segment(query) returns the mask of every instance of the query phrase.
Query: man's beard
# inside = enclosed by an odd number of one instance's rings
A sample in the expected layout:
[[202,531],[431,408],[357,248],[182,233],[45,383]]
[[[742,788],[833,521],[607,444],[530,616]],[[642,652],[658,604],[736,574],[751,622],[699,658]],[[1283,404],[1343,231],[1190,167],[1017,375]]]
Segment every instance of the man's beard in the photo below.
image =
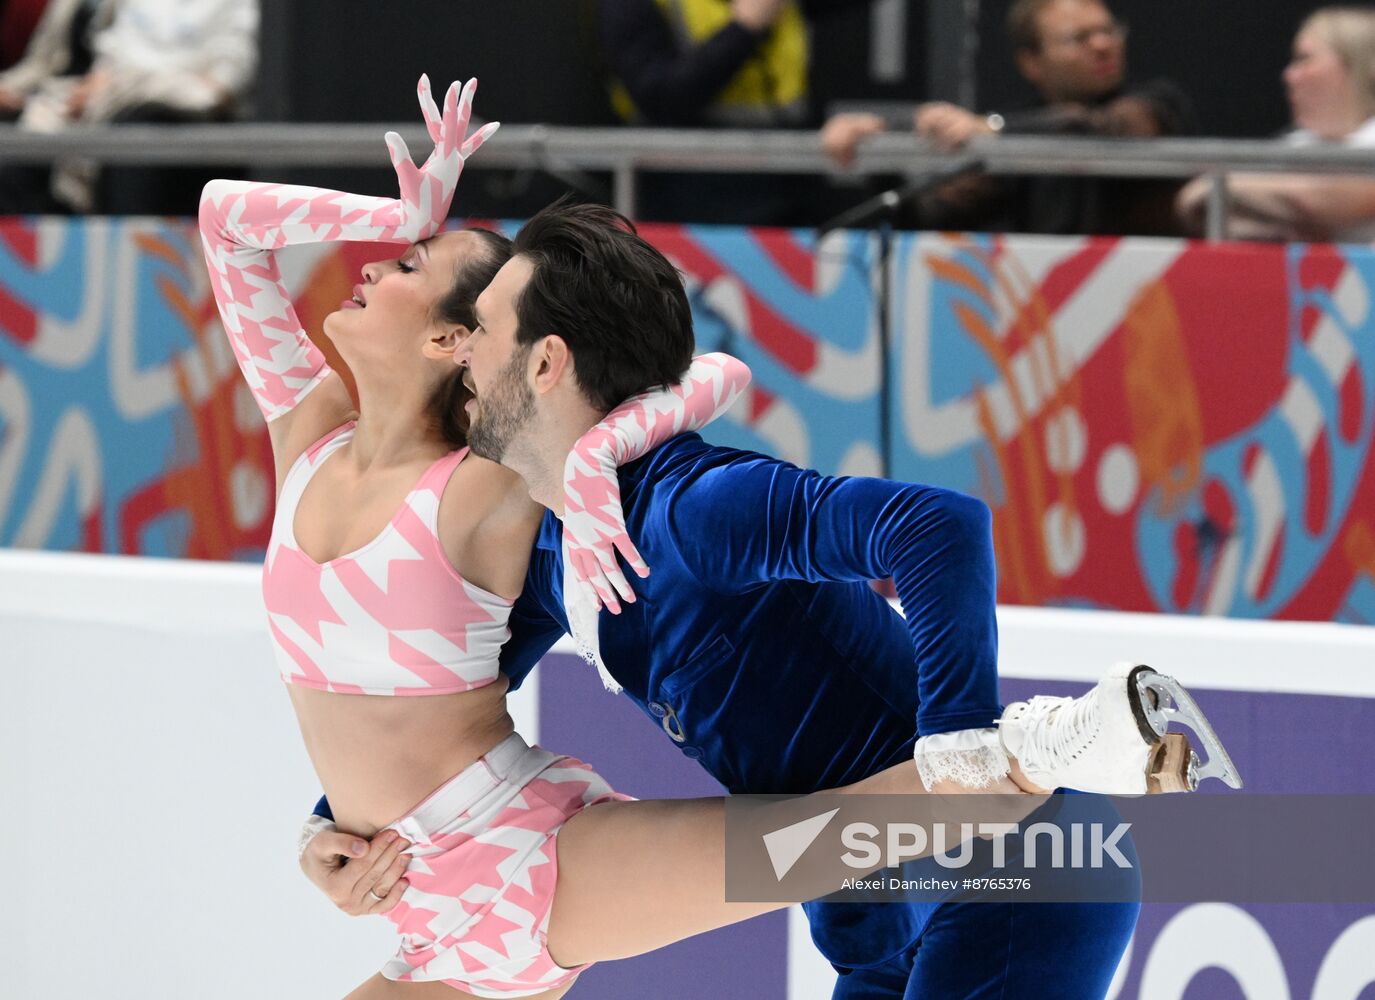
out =
[[533,419],[535,412],[535,396],[524,381],[524,373],[529,353],[529,348],[514,355],[499,373],[494,383],[479,400],[468,434],[468,444],[473,453],[493,461],[502,462],[514,437]]

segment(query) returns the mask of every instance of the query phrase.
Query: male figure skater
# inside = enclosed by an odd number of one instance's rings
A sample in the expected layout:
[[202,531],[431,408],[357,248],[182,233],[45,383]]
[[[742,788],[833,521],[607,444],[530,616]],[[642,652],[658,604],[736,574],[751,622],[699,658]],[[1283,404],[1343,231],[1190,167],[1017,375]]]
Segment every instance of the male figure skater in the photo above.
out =
[[[843,785],[914,755],[929,788],[959,779],[1003,792],[1069,786],[1145,792],[1153,741],[1144,740],[1127,705],[1136,675],[1111,676],[1084,698],[1099,700],[1094,712],[1059,711],[1047,701],[1010,707],[998,731],[994,565],[989,510],[978,500],[939,488],[874,479],[828,477],[761,455],[707,445],[696,434],[682,434],[620,470],[620,496],[576,495],[585,510],[620,500],[629,537],[653,571],[636,582],[636,599],[573,631],[580,644],[595,650],[610,677],[674,741],[733,793],[794,793]],[[477,327],[454,357],[470,369],[472,450],[522,473],[535,499],[548,507],[501,661],[514,686],[570,625],[564,602],[560,515],[565,512],[565,466],[572,443],[624,398],[679,377],[692,359],[693,337],[689,305],[677,270],[618,215],[603,207],[554,205],[531,220],[516,239],[515,255],[477,300]],[[904,997],[1103,997],[1135,925],[1138,903],[807,904],[815,942],[841,973],[836,998]],[[376,855],[337,865],[350,838],[331,833],[309,842],[302,864],[325,891]],[[868,580],[893,577],[906,621],[869,587]],[[1095,737],[1106,749],[1087,766],[1068,757]],[[1011,756],[1034,764],[1009,771]]]

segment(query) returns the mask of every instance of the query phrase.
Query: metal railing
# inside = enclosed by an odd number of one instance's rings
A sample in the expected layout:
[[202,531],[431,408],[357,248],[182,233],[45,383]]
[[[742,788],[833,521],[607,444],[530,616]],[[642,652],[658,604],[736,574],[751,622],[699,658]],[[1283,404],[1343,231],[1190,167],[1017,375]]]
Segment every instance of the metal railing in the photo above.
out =
[[[1375,174],[1375,151],[1339,146],[1298,148],[1279,141],[1196,139],[1110,139],[1058,136],[1005,136],[980,139],[960,153],[944,153],[916,136],[890,133],[865,140],[852,167],[841,171],[823,152],[816,131],[755,131],[675,129],[594,128],[508,124],[471,164],[473,168],[536,168],[558,174],[573,171],[609,171],[613,176],[613,202],[619,210],[634,217],[638,174],[643,171],[819,174],[845,176],[936,174],[976,157],[988,173],[1126,177],[1187,178],[1206,174],[1214,180],[1205,229],[1210,239],[1226,238],[1228,207],[1227,176],[1239,172]],[[227,164],[251,166],[385,166],[382,135],[389,125],[275,124],[238,123],[209,125],[129,125],[73,128],[57,134],[40,134],[0,125],[0,162],[41,163],[68,156],[82,156],[105,164]],[[425,149],[428,138],[421,126],[396,127],[414,151]]]

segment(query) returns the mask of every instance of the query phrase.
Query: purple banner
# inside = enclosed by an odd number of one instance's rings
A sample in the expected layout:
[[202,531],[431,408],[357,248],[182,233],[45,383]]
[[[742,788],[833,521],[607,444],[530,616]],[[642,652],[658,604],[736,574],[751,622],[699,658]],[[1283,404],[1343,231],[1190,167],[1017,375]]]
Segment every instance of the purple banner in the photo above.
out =
[[[1242,905],[1222,901],[1187,905],[1146,904],[1115,995],[1118,1000],[1206,1000],[1312,997],[1316,1000],[1358,1000],[1367,981],[1375,984],[1375,906],[1318,904]],[[1375,728],[1375,699],[1246,692],[1194,690],[1212,721],[1225,738],[1248,787],[1239,793],[1210,782],[1221,794],[1288,793],[1373,794],[1375,781],[1368,756],[1351,753]],[[605,693],[594,672],[574,656],[549,656],[540,668],[540,734],[543,743],[589,761],[619,789],[641,797],[684,797],[721,793],[715,782],[681,754],[660,727],[627,699]],[[788,982],[790,940],[782,914],[716,932],[639,959],[599,965],[583,977],[580,989],[603,1000],[701,1000],[807,999],[829,994],[819,982]],[[1040,694],[1081,694],[1084,684],[1005,679],[1002,694],[1005,702]],[[1369,857],[1356,857],[1350,863],[1369,868]],[[806,947],[794,935],[790,947]]]

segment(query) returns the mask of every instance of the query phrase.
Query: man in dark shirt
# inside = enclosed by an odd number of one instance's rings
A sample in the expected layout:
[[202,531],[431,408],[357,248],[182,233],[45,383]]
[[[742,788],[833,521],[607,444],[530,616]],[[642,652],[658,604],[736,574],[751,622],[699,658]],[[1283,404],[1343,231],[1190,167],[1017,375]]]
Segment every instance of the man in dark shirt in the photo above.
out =
[[[1041,100],[1031,109],[1004,114],[979,114],[943,101],[920,106],[915,117],[915,132],[946,149],[959,149],[975,138],[1006,134],[1066,134],[1145,138],[1196,133],[1195,113],[1188,97],[1174,84],[1161,78],[1139,86],[1126,84],[1126,28],[1100,0],[1016,0],[1009,13],[1008,26],[1020,73],[1037,91]],[[914,207],[916,225],[926,228],[990,228],[1057,234],[1152,235],[1177,231],[1171,208],[1179,183],[1172,181],[1056,177],[998,178],[984,176],[956,180],[924,196]],[[862,138],[885,127],[877,115],[836,115],[823,130],[823,140],[834,158],[846,163]]]

